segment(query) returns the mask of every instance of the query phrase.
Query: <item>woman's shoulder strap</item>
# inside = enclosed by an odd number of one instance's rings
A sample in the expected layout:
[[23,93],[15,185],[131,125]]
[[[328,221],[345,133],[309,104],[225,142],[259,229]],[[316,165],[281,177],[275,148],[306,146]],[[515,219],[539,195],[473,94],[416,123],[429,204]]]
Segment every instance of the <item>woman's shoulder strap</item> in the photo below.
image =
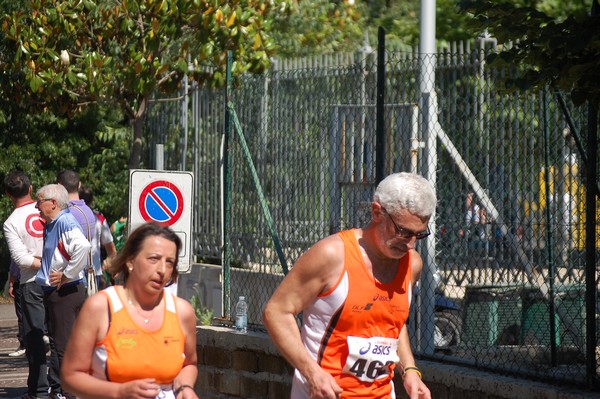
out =
[[118,294],[115,286],[110,286],[101,291],[103,293],[107,296],[109,301],[109,305],[111,306],[114,313],[116,313],[117,312],[123,308],[123,304]]

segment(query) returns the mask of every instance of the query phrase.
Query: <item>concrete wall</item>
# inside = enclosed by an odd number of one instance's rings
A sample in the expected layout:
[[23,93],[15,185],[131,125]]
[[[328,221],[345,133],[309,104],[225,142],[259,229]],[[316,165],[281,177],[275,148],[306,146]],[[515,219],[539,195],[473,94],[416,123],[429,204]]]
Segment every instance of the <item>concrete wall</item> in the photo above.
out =
[[[236,334],[231,328],[210,326],[199,327],[197,333],[199,374],[195,390],[202,399],[246,398],[284,399],[289,397],[292,369],[278,353],[267,334],[251,332],[245,335]],[[473,369],[427,361],[418,361],[424,380],[432,392],[432,398],[437,399],[585,399],[600,398],[600,393],[578,391],[527,380],[522,380],[483,372]],[[396,394],[399,399],[408,398],[403,389],[401,379],[396,378]]]

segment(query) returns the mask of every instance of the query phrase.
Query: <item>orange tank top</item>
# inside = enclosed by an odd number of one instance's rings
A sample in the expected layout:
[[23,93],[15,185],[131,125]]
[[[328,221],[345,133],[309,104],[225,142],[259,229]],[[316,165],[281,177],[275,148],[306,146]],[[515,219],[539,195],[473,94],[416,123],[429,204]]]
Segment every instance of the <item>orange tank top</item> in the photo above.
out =
[[182,368],[185,356],[184,351],[185,336],[177,315],[174,296],[166,290],[163,293],[165,299],[164,320],[161,328],[156,331],[148,331],[133,321],[128,311],[123,305],[123,301],[114,286],[101,291],[108,299],[110,314],[110,324],[107,334],[104,339],[96,343],[92,364],[92,374],[99,378],[116,382],[124,382],[144,378],[154,378],[159,385],[170,385]]
[[[336,286],[321,296],[303,312],[302,338],[307,349],[315,358],[322,368],[331,374],[343,389],[342,398],[394,398],[392,379],[395,366],[398,361],[397,342],[400,332],[409,315],[411,287],[410,253],[399,260],[398,270],[393,280],[386,284],[378,282],[366,268],[359,245],[353,230],[339,232],[339,236],[344,243],[345,253],[344,269]],[[307,388],[303,378],[297,371],[293,382],[300,391]]]

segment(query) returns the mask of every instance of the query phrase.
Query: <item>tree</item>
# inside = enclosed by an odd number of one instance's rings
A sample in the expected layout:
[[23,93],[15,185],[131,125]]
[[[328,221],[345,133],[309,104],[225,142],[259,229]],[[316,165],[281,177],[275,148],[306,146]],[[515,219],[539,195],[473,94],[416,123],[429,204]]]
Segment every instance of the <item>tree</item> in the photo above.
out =
[[273,15],[272,28],[272,35],[276,53],[280,57],[294,57],[343,51],[353,51],[362,44],[365,24],[361,12],[364,8],[361,3],[357,4],[353,1],[307,0],[303,1],[290,1],[281,14]]
[[130,169],[139,167],[141,156],[143,135],[142,128],[150,99],[156,91],[173,92],[186,74],[202,83],[218,84],[223,82],[223,72],[227,51],[231,50],[234,56],[233,73],[260,72],[268,65],[272,46],[268,33],[269,25],[267,16],[277,11],[278,1],[254,0],[225,1],[175,0],[108,0],[101,2],[86,0],[32,0],[29,11],[16,11],[4,18],[2,29],[8,39],[12,41],[15,58],[13,63],[2,64],[9,70],[4,71],[5,92],[11,92],[17,102],[33,112],[53,111],[60,115],[74,116],[91,104],[117,104],[131,123],[133,134],[128,165]]
[[[371,28],[370,34],[375,34],[375,27],[382,26],[387,33],[386,41],[397,42],[412,46],[419,44],[420,28],[420,1],[409,2],[396,0],[376,0],[369,2],[369,20],[373,22],[368,24]],[[468,16],[458,10],[457,0],[436,0],[436,33],[438,42],[446,42],[467,40],[475,37],[474,29],[467,24]]]
[[538,4],[521,6],[509,1],[471,0],[463,0],[460,7],[473,15],[473,22],[482,30],[486,29],[502,43],[512,44],[503,48],[500,52],[489,55],[487,60],[491,63],[522,66],[524,72],[518,76],[506,79],[507,89],[540,89],[548,85],[552,88],[570,92],[574,103],[579,106],[587,101],[597,102],[600,98],[600,82],[597,77],[600,66],[600,15],[589,15],[583,1],[576,8],[572,2],[567,10],[574,14],[566,15],[561,13],[547,14],[540,5],[548,6],[548,1]]

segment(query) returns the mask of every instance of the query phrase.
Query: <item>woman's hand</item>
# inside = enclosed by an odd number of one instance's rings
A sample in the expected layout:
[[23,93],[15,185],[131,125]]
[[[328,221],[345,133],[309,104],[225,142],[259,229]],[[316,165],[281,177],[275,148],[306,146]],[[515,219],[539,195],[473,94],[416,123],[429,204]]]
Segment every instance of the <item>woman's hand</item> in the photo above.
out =
[[145,379],[135,380],[130,382],[122,383],[119,392],[119,397],[126,399],[153,399],[159,394],[160,390],[160,386],[156,383],[154,379]]

